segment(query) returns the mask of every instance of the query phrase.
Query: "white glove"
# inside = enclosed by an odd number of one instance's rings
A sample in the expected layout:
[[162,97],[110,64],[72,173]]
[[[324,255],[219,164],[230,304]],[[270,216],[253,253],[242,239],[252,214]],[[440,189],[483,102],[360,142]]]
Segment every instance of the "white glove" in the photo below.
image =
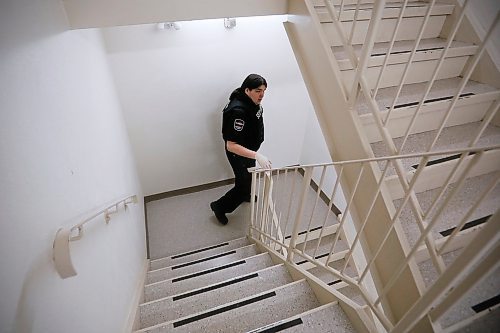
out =
[[261,167],[265,169],[271,169],[272,165],[270,160],[268,158],[261,154],[257,152],[255,156],[255,158]]

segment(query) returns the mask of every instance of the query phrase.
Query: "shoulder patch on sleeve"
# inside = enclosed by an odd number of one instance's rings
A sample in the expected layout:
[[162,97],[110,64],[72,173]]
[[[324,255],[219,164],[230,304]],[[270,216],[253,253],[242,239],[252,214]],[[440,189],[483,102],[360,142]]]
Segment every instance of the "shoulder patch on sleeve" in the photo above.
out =
[[234,120],[234,124],[233,126],[236,131],[238,131],[238,132],[243,130],[245,122],[241,119],[236,119]]

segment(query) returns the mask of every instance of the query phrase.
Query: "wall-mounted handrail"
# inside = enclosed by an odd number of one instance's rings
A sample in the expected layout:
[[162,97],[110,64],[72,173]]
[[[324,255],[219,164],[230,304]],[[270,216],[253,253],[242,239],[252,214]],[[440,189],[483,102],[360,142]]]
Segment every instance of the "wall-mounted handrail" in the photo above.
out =
[[57,271],[62,279],[77,275],[77,273],[72,263],[69,245],[70,241],[75,241],[81,239],[83,236],[83,231],[84,225],[102,215],[106,224],[111,220],[111,215],[117,213],[120,205],[126,210],[129,204],[136,203],[138,202],[137,195],[132,195],[115,202],[102,209],[70,228],[60,228],[56,234],[53,245],[53,258],[55,265]]

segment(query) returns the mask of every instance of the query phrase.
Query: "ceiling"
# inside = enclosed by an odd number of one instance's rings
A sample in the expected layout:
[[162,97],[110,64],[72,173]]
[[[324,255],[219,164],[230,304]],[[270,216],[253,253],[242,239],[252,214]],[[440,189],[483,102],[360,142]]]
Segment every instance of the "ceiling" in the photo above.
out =
[[287,13],[287,0],[63,0],[63,2],[71,29],[107,27],[150,23],[217,18],[271,15],[281,15]]

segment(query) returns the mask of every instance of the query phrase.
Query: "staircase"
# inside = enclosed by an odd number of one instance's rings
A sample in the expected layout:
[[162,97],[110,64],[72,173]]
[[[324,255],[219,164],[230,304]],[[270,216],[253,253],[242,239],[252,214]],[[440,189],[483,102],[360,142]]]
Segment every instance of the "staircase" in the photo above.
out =
[[246,238],[243,238],[151,261],[144,289],[144,300],[139,306],[136,332],[324,332],[356,332],[338,302],[325,296],[314,282],[289,272],[285,263],[274,262],[270,253],[260,251],[258,247]]
[[[289,4],[289,19],[285,27],[305,81],[326,141],[335,163],[299,168],[285,168],[269,174],[256,172],[255,189],[264,200],[254,210],[252,236],[323,282],[336,295],[342,294],[369,312],[377,331],[496,331],[500,325],[498,314],[500,284],[498,264],[500,208],[500,116],[499,112],[500,74],[487,50],[487,42],[492,43],[490,31],[481,36],[475,32],[463,6],[456,1],[291,0]],[[321,196],[326,197],[323,206],[337,205],[341,212],[334,221],[314,222]],[[291,184],[287,185],[282,173],[301,174],[296,192]],[[338,174],[340,186],[325,175],[325,171]],[[334,185],[342,188],[345,198],[339,201]],[[494,31],[499,14],[487,30]],[[476,1],[466,1],[464,6],[474,6]]]

